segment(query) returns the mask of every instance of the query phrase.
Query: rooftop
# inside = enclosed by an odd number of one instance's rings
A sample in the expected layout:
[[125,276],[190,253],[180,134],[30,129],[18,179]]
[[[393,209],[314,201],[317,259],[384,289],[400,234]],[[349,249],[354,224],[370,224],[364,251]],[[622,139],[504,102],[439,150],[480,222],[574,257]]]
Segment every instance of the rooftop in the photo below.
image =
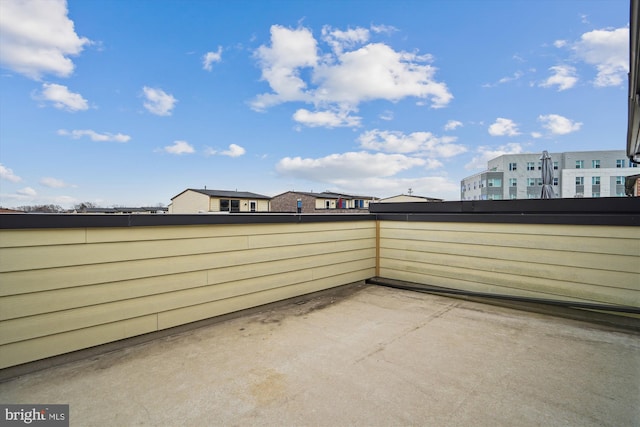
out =
[[70,404],[71,425],[384,425],[492,425],[537,425],[616,426],[640,424],[640,410],[636,402],[640,391],[640,337],[637,332],[493,305],[358,283],[268,306],[161,338],[28,374],[0,384],[0,401],[16,403],[39,402]]

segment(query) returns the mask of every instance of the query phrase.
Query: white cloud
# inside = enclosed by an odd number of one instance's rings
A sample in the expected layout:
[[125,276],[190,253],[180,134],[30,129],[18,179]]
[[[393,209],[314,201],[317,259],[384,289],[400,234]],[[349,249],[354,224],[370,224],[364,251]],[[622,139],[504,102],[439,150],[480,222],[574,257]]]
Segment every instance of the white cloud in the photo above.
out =
[[394,115],[393,111],[387,110],[386,110],[381,114],[380,113],[379,118],[386,121],[390,121],[394,119]]
[[166,146],[162,150],[168,153],[179,155],[186,154],[190,154],[195,152],[194,148],[186,141],[181,141],[179,140],[174,142],[172,145]]
[[455,120],[450,120],[445,124],[444,129],[444,130],[449,131],[454,130],[459,127],[463,127],[463,123],[459,121]]
[[322,28],[321,34],[324,41],[331,46],[332,50],[337,54],[341,54],[346,49],[353,48],[358,45],[360,45],[368,41],[370,36],[368,29],[360,27],[353,29],[349,29],[345,31],[334,29],[327,25]]
[[443,167],[444,165],[443,163],[436,159],[426,159],[426,162],[425,169],[432,170],[430,169],[435,169]]
[[55,108],[74,112],[86,110],[89,108],[88,101],[81,96],[80,94],[71,92],[64,85],[44,83],[42,86],[42,90],[38,99],[52,102]]
[[338,57],[338,64],[323,64],[314,69],[314,81],[320,83],[314,97],[320,102],[341,103],[356,106],[361,102],[379,99],[394,101],[407,97],[430,98],[433,109],[446,106],[453,97],[445,84],[434,80],[436,68],[424,63],[432,61],[429,55],[420,56],[414,53],[398,52],[383,43],[372,43],[353,51],[346,52]]
[[568,42],[565,40],[557,40],[552,44],[557,48],[561,48],[566,46]]
[[217,154],[217,150],[207,146],[203,151],[203,154],[207,157],[212,156]]
[[300,28],[293,30],[274,24],[271,28],[271,47],[261,46],[257,49],[254,55],[259,61],[262,71],[262,79],[268,82],[274,93],[258,95],[252,103],[252,109],[263,110],[273,105],[289,101],[299,101],[310,100],[309,96],[305,94],[306,84],[300,76],[300,69],[315,66],[318,60],[317,53],[317,42],[309,30],[305,28]]
[[217,51],[215,52],[208,52],[204,55],[202,59],[203,61],[203,69],[209,71],[213,70],[212,69],[212,64],[220,62],[221,60],[222,47],[220,46],[219,46]]
[[588,64],[595,66],[597,70],[597,75],[594,81],[594,85],[598,87],[613,86],[617,86],[626,83],[626,77],[629,67],[629,28],[626,27],[609,30],[595,30],[583,34],[580,39],[573,47],[575,52],[579,58]]
[[542,133],[538,132],[531,132],[531,135],[532,137],[537,139],[542,137],[543,136]]
[[377,33],[381,33],[389,35],[397,31],[399,30],[393,26],[386,25],[380,24],[382,25],[376,25],[372,24],[370,28],[372,32]]
[[495,123],[489,126],[488,131],[490,135],[495,136],[515,136],[520,134],[517,127],[517,124],[510,119],[502,118],[497,118]]
[[161,89],[157,88],[152,88],[145,86],[143,89],[145,99],[144,106],[147,110],[153,114],[161,116],[168,116],[172,114],[172,111],[177,101],[172,95],[168,94]]
[[453,97],[444,83],[435,80],[436,69],[428,63],[432,61],[432,56],[394,50],[385,44],[371,43],[355,48],[368,41],[370,31],[360,28],[340,32],[327,26],[323,28],[323,39],[333,48],[331,53],[319,54],[318,44],[310,30],[305,28],[291,29],[276,25],[271,28],[271,46],[262,46],[256,50],[255,55],[262,70],[262,79],[269,83],[272,92],[258,95],[251,103],[253,109],[260,111],[277,104],[293,101],[311,103],[325,110],[355,111],[360,102],[382,99],[394,102],[407,97],[414,97],[430,100],[432,109],[446,106]]
[[67,2],[63,0],[33,0],[29,1],[11,0],[2,0],[0,18],[0,62],[3,66],[33,79],[39,80],[43,74],[54,74],[61,77],[67,77],[74,71],[74,65],[69,56],[77,55],[82,51],[84,46],[91,43],[89,39],[79,36],[75,33],[74,24],[68,17]]
[[325,127],[329,128],[340,127],[355,127],[360,126],[361,117],[354,116],[350,116],[348,111],[328,111],[330,110],[312,112],[305,109],[299,109],[294,113],[293,118],[295,121],[310,127]]
[[276,164],[276,170],[279,174],[307,180],[329,183],[337,183],[346,180],[354,180],[359,181],[363,179],[375,177],[388,177],[396,174],[401,171],[426,164],[425,160],[398,154],[369,153],[363,152],[350,152],[339,154],[333,154],[320,158],[285,157]]
[[33,197],[37,196],[37,191],[30,187],[26,187],[22,189],[16,191],[17,194],[23,196]]
[[543,87],[548,87],[557,86],[559,91],[561,91],[572,88],[578,80],[576,76],[576,68],[572,66],[566,65],[557,65],[549,68],[550,72],[555,73],[539,85]]
[[562,135],[570,133],[577,131],[581,128],[582,124],[581,122],[575,122],[565,117],[559,115],[553,114],[547,115],[540,115],[537,120],[542,123],[542,127],[548,130],[551,134],[556,135]]
[[498,85],[507,83],[518,80],[524,75],[524,73],[520,71],[516,71],[512,76],[506,76],[501,78],[495,83],[487,83],[482,85],[482,87],[486,87],[488,88],[498,86]]
[[247,151],[242,147],[236,144],[230,144],[227,150],[220,152],[220,155],[223,155],[231,157],[238,157],[244,155]]
[[0,165],[0,179],[8,180],[8,181],[16,183],[17,182],[19,182],[23,179],[15,174],[12,169],[8,168],[1,164]]
[[478,147],[476,151],[478,154],[472,158],[472,159],[469,163],[465,165],[465,169],[469,170],[472,169],[487,169],[487,162],[492,159],[507,154],[518,154],[523,152],[523,148],[521,144],[517,143],[508,143],[508,144],[497,147],[482,146]]
[[120,133],[115,134],[107,133],[99,133],[92,130],[74,130],[68,131],[64,129],[57,130],[58,135],[64,136],[68,136],[74,139],[79,139],[84,136],[89,137],[92,141],[101,142],[108,142],[110,141],[123,143],[128,142],[131,138],[131,136]]
[[62,180],[56,178],[50,177],[44,177],[39,181],[41,185],[51,188],[62,188],[67,186],[67,184]]
[[457,139],[454,137],[438,137],[429,132],[416,132],[406,135],[398,131],[382,131],[375,129],[361,134],[358,139],[361,147],[370,150],[381,151],[391,153],[399,153],[406,154],[413,153],[420,156],[439,157],[451,157],[466,152],[466,148],[461,145],[452,143]]

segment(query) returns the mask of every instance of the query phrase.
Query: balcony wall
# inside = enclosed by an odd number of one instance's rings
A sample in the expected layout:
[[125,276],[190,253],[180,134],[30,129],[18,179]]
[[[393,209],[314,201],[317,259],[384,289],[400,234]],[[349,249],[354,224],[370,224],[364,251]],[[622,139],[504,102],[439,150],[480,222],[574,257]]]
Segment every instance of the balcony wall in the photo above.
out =
[[[91,222],[105,222],[105,227],[9,229],[0,230],[0,368],[6,367],[159,330],[369,278],[375,274],[375,221],[334,220],[330,222],[135,226],[107,226],[106,222],[118,219],[95,217],[83,220]],[[73,225],[74,218],[69,218],[66,225]]]
[[456,223],[419,221],[382,221],[380,225],[380,246],[379,277],[476,292],[557,300],[564,300],[640,307],[640,227],[542,224],[500,224]]
[[402,206],[375,206],[374,211],[380,221],[378,275],[385,278],[468,291],[560,301],[582,302],[640,308],[640,198],[604,198],[600,199],[570,199],[462,202],[452,202],[441,204],[406,204]]
[[581,199],[424,203],[372,203],[372,214],[312,215],[255,214],[217,215],[0,215],[0,369],[197,321],[378,276],[384,278],[487,293],[595,303],[640,308],[640,198],[615,198],[611,199]]

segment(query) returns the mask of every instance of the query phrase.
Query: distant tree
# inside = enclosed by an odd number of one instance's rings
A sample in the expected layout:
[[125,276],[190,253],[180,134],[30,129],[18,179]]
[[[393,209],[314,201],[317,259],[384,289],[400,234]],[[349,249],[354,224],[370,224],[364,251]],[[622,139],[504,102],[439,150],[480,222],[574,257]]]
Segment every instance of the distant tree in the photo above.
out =
[[65,209],[58,205],[48,204],[50,205],[35,205],[21,206],[16,209],[21,210],[28,213],[61,213],[65,212]]
[[85,211],[89,208],[95,208],[98,206],[97,205],[91,202],[81,202],[83,203],[76,204],[74,207],[74,209],[78,212],[87,212]]

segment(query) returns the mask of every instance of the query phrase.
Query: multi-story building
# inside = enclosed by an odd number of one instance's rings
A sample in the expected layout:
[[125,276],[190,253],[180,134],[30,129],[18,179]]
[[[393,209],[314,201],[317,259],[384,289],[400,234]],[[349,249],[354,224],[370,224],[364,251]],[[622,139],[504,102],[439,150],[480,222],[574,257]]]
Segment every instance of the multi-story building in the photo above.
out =
[[[550,153],[553,164],[553,187],[556,198],[589,197],[625,197],[625,177],[638,173],[637,165],[629,161],[624,150],[610,150],[608,151],[590,151]],[[465,178],[461,182],[461,200],[537,199],[541,197],[542,183],[542,173],[541,153],[503,155],[488,161],[487,170]]]

